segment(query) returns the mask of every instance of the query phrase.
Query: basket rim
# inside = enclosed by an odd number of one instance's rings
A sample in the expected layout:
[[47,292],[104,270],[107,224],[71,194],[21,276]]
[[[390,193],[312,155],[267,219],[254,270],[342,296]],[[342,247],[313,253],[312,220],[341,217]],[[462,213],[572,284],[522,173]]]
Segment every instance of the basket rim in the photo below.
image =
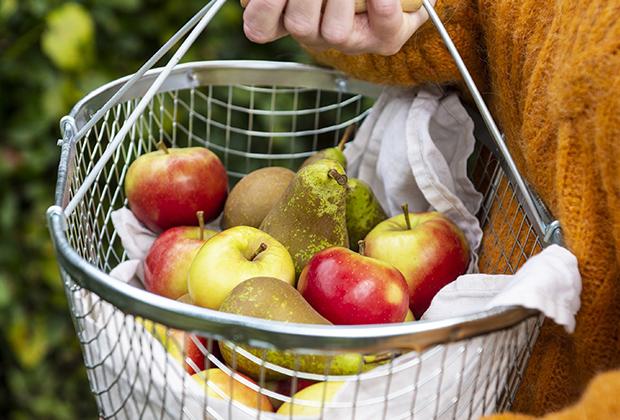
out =
[[[350,326],[325,326],[279,322],[229,314],[168,299],[118,281],[85,260],[71,247],[66,236],[66,220],[63,208],[66,204],[68,165],[78,139],[72,137],[81,121],[87,118],[88,106],[92,103],[103,103],[131,77],[127,76],[110,82],[86,95],[72,109],[69,122],[64,118],[62,150],[56,189],[56,203],[47,210],[48,223],[63,276],[69,274],[81,286],[93,292],[125,313],[147,318],[166,326],[259,347],[286,349],[306,349],[316,351],[375,351],[399,349],[421,350],[437,344],[453,342],[509,328],[533,316],[540,315],[539,311],[515,306],[504,307],[436,321],[422,320],[411,323]],[[206,80],[199,78],[208,71],[219,70],[253,71],[257,75],[264,71],[276,70],[298,72],[302,81],[309,74],[318,75],[320,79],[306,78],[308,86],[328,90],[325,86],[316,83],[332,83],[332,89],[372,96],[379,93],[383,87],[351,78],[337,71],[304,64],[268,61],[235,60],[193,62],[177,65],[160,91],[202,86]],[[120,101],[133,99],[145,91],[162,69],[153,69],[145,74],[140,80]],[[543,247],[552,243],[561,244],[561,239],[553,235],[548,243],[542,243]],[[529,209],[537,212],[547,221],[549,215],[538,209]],[[544,227],[534,226],[538,231]]]

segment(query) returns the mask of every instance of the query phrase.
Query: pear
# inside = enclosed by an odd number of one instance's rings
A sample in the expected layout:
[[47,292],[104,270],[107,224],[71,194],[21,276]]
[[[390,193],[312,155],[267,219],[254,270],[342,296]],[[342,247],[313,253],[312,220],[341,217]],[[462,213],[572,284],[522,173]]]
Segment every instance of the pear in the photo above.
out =
[[329,159],[337,161],[345,171],[347,167],[347,160],[343,152],[344,146],[348,140],[353,131],[354,125],[348,126],[339,143],[336,147],[329,148],[325,149],[319,151],[307,158],[301,166],[300,169],[317,161],[323,159]]
[[278,240],[291,254],[298,276],[306,264],[314,254],[326,248],[335,246],[348,247],[349,243],[346,222],[346,210],[347,178],[341,165],[334,160],[322,159],[301,169],[295,176],[281,198],[264,219],[261,225],[260,229]]
[[280,198],[295,175],[293,171],[280,167],[268,167],[255,170],[240,180],[230,192],[225,205],[221,225],[224,230],[235,226],[249,226],[258,228],[267,214]]
[[370,231],[379,223],[387,219],[387,215],[374,195],[369,185],[359,179],[349,178],[348,184],[346,211],[347,230],[352,250],[357,251],[359,241],[363,240]]
[[[277,321],[308,324],[331,325],[329,321],[324,318],[310,306],[295,288],[281,280],[269,277],[256,277],[245,281],[235,287],[222,303],[219,310],[223,312]],[[265,361],[288,369],[317,374],[324,374],[329,366],[329,375],[349,375],[356,374],[376,366],[384,360],[376,357],[363,356],[360,354],[348,353],[332,356],[304,354],[296,356],[293,352],[273,350],[264,350],[247,346],[239,346],[244,350]],[[233,360],[233,346],[230,342],[220,341],[220,349],[226,363],[260,381],[261,361],[253,361],[237,352],[234,364]],[[285,375],[264,367],[265,380],[282,379]]]

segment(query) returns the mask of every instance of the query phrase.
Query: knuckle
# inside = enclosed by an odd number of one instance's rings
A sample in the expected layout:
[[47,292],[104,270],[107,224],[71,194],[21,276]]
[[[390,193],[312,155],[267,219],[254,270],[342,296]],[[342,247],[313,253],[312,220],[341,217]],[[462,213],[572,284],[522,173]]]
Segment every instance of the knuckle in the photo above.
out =
[[381,17],[389,17],[394,15],[402,10],[398,2],[391,0],[376,0],[373,6],[373,10],[375,14]]
[[[280,2],[279,0],[260,0],[261,2],[259,6],[263,13],[271,13],[275,11],[279,10]],[[253,0],[251,1],[255,1],[257,0]]]
[[284,20],[284,25],[287,31],[292,35],[296,37],[302,38],[306,38],[311,37],[315,34],[316,30],[311,22],[303,17],[295,14],[293,15],[285,15]]
[[340,28],[330,27],[323,27],[321,30],[321,35],[324,40],[331,45],[340,46],[344,45],[348,42],[349,34]]
[[254,25],[250,23],[244,23],[244,32],[247,38],[251,41],[256,43],[263,44],[271,41],[274,38],[270,34],[262,29],[258,28]]

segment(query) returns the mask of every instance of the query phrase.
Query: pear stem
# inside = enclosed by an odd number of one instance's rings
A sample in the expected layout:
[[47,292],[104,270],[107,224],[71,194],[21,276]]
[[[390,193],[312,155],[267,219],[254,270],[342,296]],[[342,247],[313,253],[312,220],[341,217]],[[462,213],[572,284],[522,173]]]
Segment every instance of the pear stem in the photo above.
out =
[[157,144],[157,148],[160,150],[164,151],[165,154],[169,154],[169,152],[168,148],[163,140],[160,140]]
[[260,254],[265,251],[268,247],[265,243],[261,243],[258,249],[257,250],[250,259],[250,261],[254,261],[258,256]]
[[200,229],[199,240],[203,241],[204,239],[205,220],[204,219],[204,211],[199,211],[196,213]]
[[401,207],[403,211],[405,217],[406,227],[407,225],[407,230],[411,230],[411,223],[409,214],[408,203],[404,203]]
[[352,133],[355,125],[353,124],[347,127],[340,141],[337,146],[337,148],[341,151],[343,151],[345,145],[351,136]]
[[358,241],[359,253],[360,255],[365,256],[365,242],[364,240],[360,240]]
[[335,169],[330,169],[328,173],[328,177],[329,176],[335,180],[336,180],[339,185],[343,186],[347,185],[347,183],[348,179],[346,175],[342,174],[341,174]]

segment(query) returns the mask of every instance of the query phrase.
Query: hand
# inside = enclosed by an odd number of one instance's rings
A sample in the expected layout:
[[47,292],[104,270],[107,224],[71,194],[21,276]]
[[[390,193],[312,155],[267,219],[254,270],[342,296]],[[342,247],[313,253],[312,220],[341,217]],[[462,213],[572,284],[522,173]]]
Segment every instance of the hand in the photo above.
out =
[[315,50],[333,48],[349,54],[372,53],[384,55],[392,55],[398,52],[404,44],[429,17],[423,8],[414,13],[404,13],[399,0],[367,0],[367,13],[355,14],[355,0],[250,0],[244,12],[244,32],[250,40],[259,43],[268,43],[289,34],[300,43]]

